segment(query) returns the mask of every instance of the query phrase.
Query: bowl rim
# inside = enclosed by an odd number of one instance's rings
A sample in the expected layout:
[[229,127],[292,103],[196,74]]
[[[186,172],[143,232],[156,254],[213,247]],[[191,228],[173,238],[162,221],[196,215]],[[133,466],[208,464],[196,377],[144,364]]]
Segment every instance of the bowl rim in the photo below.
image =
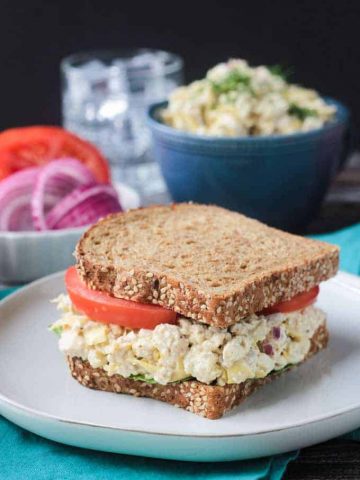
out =
[[152,131],[156,131],[173,140],[182,140],[189,143],[195,143],[205,146],[216,143],[225,147],[240,144],[247,145],[258,144],[266,145],[270,143],[291,143],[302,142],[322,136],[325,133],[331,131],[341,125],[348,125],[350,118],[350,110],[345,104],[331,97],[325,96],[321,97],[326,103],[336,106],[337,111],[333,120],[318,128],[304,132],[296,132],[289,134],[281,134],[262,136],[240,136],[230,137],[198,134],[186,132],[175,128],[165,124],[156,117],[160,109],[164,108],[168,104],[168,100],[154,103],[150,105],[147,110],[147,123]]
[[31,231],[26,230],[22,231],[0,231],[0,239],[17,239],[26,237],[33,238],[48,238],[46,237],[54,238],[68,235],[79,234],[90,227],[92,225],[87,225],[79,227],[66,228],[55,230]]

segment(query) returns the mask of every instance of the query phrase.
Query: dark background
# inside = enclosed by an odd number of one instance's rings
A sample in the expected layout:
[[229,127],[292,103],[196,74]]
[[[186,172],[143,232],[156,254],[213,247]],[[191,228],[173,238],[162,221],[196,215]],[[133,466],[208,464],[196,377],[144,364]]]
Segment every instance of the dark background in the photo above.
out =
[[61,122],[59,64],[63,56],[82,49],[140,46],[166,49],[181,54],[185,60],[187,81],[202,76],[209,67],[232,56],[244,57],[254,64],[283,64],[294,68],[293,80],[317,89],[323,94],[338,98],[350,106],[357,131],[360,131],[360,31],[360,2],[356,1],[237,1],[147,2],[143,0],[131,1],[80,1],[2,0],[0,11],[0,57],[1,61],[0,116],[0,128],[37,123],[57,123]]

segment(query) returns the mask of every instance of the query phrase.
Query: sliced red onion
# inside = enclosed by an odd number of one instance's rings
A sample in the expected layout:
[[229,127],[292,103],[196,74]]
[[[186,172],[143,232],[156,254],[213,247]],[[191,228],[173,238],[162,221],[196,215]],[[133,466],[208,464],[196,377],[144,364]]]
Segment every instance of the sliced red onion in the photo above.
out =
[[272,345],[267,343],[264,343],[262,346],[262,351],[267,355],[272,356],[274,353]]
[[49,229],[58,229],[83,226],[96,222],[100,218],[110,213],[122,211],[118,198],[117,193],[111,185],[99,184],[98,185],[82,186],[77,188],[60,201],[49,213],[46,218],[46,223]]
[[51,162],[41,169],[35,184],[31,204],[32,216],[34,225],[37,230],[46,230],[50,228],[47,224],[46,217],[47,213],[60,201],[76,188],[82,185],[94,185],[96,181],[94,176],[90,170],[77,160],[72,158],[63,158]]
[[40,170],[40,167],[31,167],[17,172],[1,181],[0,182],[0,231],[9,231],[34,230],[30,206],[33,187]]
[[280,327],[278,326],[276,326],[272,328],[272,333],[274,338],[278,340],[279,338],[280,340],[281,332]]

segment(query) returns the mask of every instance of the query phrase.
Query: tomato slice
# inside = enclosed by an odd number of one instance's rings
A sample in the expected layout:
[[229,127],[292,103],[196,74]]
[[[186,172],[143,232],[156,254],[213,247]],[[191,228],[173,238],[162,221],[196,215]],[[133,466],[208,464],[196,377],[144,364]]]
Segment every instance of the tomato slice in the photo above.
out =
[[0,133],[0,180],[24,168],[46,164],[50,161],[61,158],[68,157],[76,158],[89,168],[100,182],[108,182],[110,179],[109,168],[106,160],[97,149],[97,148],[90,143],[67,131],[60,127],[52,126],[32,126],[30,127],[23,127],[6,130]]
[[309,306],[314,303],[319,293],[319,285],[306,292],[300,293],[291,299],[287,301],[281,302],[273,306],[264,309],[261,313],[267,315],[273,313],[286,313],[298,310],[301,310]]
[[158,325],[164,323],[176,324],[177,313],[157,305],[145,304],[113,297],[103,292],[89,289],[79,277],[74,266],[67,269],[65,277],[65,282],[68,293],[72,302],[76,309],[85,314],[92,320],[108,324],[110,323],[134,329],[153,329]]

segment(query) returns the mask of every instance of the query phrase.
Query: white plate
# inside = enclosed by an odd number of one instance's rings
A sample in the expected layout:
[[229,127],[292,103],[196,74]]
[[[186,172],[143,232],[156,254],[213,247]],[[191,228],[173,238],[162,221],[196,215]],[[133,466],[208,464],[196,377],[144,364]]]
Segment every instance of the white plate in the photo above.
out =
[[207,420],[163,403],[147,399],[94,391],[84,388],[72,379],[62,356],[58,351],[56,338],[46,327],[58,317],[55,308],[49,301],[64,289],[62,272],[35,282],[4,300],[0,306],[0,413],[15,423],[44,437],[68,444],[107,451],[164,458],[199,461],[220,461],[258,457],[287,451],[319,442],[360,427],[360,279],[343,273],[323,285],[318,304],[327,311],[331,336],[329,348],[307,363],[260,390],[241,407],[219,420]]

